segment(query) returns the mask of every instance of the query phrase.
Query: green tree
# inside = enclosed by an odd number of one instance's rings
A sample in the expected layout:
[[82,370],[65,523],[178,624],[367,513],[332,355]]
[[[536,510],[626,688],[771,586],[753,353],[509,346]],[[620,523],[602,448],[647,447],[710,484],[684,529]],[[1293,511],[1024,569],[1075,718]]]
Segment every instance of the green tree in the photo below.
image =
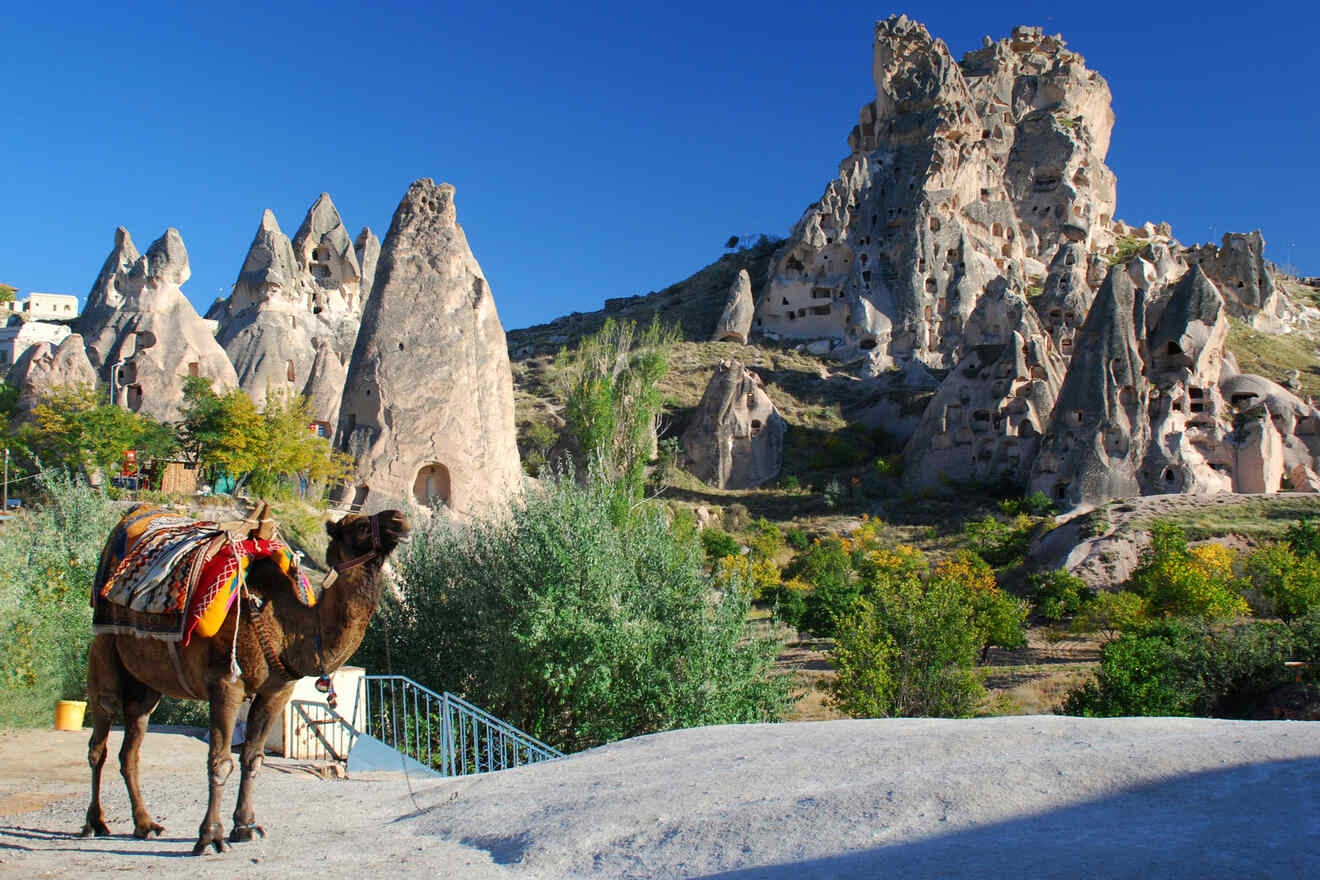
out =
[[388,601],[371,623],[358,658],[374,668],[397,668],[433,688],[452,690],[554,746],[572,751],[623,738],[677,727],[776,720],[787,705],[788,680],[772,672],[778,642],[755,634],[748,623],[750,587],[738,583],[723,590],[705,570],[698,542],[673,536],[660,510],[645,504],[623,525],[612,519],[615,488],[595,478],[584,488],[564,476],[551,476],[500,518],[457,524],[438,516],[397,561],[403,603]]
[[20,428],[20,438],[32,454],[48,466],[55,465],[73,471],[85,468],[99,468],[117,472],[127,450],[136,450],[141,463],[171,454],[177,448],[173,432],[169,427],[142,415],[100,401],[98,392],[89,385],[71,385],[52,389],[33,409],[31,422]]
[[1283,661],[1299,656],[1313,656],[1320,645],[1320,614],[1315,612],[1291,626],[1254,621],[1219,624],[1196,618],[1173,619],[1156,622],[1139,631],[1126,633],[1102,648],[1100,669],[1093,680],[1070,692],[1059,710],[1061,714],[1105,717],[1143,715],[1191,715],[1207,717],[1244,717],[1259,697],[1293,679]]
[[663,399],[657,384],[670,369],[666,349],[678,339],[677,329],[660,324],[658,320],[639,332],[634,322],[617,322],[610,317],[598,332],[582,339],[576,349],[562,349],[557,360],[562,377],[560,390],[565,401],[566,430],[576,441],[588,466],[598,468],[616,492],[615,519],[620,522],[643,496],[646,468],[655,440]]
[[1127,584],[1127,588],[1146,599],[1150,614],[1169,617],[1196,616],[1211,619],[1225,619],[1247,614],[1248,606],[1241,594],[1242,585],[1233,574],[1233,553],[1221,545],[1209,544],[1189,549],[1183,529],[1172,523],[1158,520],[1151,528],[1151,544]]
[[15,300],[16,288],[8,285],[0,284],[0,303],[12,302]]
[[860,594],[849,611],[836,619],[836,644],[830,658],[840,675],[830,694],[834,704],[850,714],[869,716],[967,716],[985,692],[975,665],[990,645],[1017,647],[1025,641],[1026,604],[998,590],[988,564],[971,554],[961,554],[928,570],[924,556],[914,548],[901,545],[893,550],[871,550],[861,568]]
[[334,451],[328,441],[307,429],[313,420],[306,400],[299,395],[268,393],[264,407],[259,411],[245,392],[235,389],[218,396],[207,379],[192,376],[185,383],[181,422],[178,427],[180,442],[186,453],[198,465],[222,471],[236,477],[260,496],[275,493],[289,480],[299,475],[310,482],[323,483],[341,478],[349,471],[350,463],[346,456]]

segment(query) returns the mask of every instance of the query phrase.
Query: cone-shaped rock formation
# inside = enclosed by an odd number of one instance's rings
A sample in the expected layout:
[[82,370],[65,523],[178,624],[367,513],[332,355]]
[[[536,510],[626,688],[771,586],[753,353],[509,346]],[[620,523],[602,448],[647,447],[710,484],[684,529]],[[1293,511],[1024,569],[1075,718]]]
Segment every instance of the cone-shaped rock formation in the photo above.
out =
[[348,374],[339,420],[338,444],[358,462],[350,502],[372,511],[409,504],[442,508],[462,516],[493,509],[506,502],[522,483],[514,421],[512,379],[505,338],[488,285],[456,219],[453,187],[423,179],[413,183],[397,209],[383,245]]

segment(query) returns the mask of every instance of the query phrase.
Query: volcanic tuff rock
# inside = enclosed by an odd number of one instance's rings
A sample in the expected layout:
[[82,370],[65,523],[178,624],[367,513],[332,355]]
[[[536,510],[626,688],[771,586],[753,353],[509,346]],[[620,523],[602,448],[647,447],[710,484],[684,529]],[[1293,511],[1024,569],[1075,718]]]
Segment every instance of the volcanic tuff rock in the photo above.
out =
[[740,269],[729,291],[727,301],[712,337],[712,341],[732,341],[746,345],[751,327],[755,309],[750,277],[746,269]]
[[337,444],[357,460],[353,497],[346,500],[373,511],[407,503],[444,508],[460,516],[492,510],[506,502],[522,483],[516,442],[512,380],[504,335],[488,285],[456,219],[452,186],[423,179],[413,183],[397,209],[381,251],[374,284],[351,361],[340,414]]
[[[271,211],[266,210],[230,296],[211,308],[219,323],[218,337],[235,366],[242,388],[260,405],[268,391],[305,394],[321,340],[329,342],[342,364],[333,374],[343,374],[343,364],[350,355],[360,321],[362,294],[357,252],[348,241],[347,232],[329,196],[323,193],[309,210],[294,242],[285,237]],[[366,228],[358,239],[373,271],[379,244]],[[319,373],[322,394],[330,392],[324,385],[329,372]],[[342,388],[330,393],[337,398]]]
[[369,227],[364,227],[355,242],[354,250],[361,272],[360,288],[363,301],[369,296],[374,282],[376,267],[380,253],[381,243]]
[[1034,313],[1024,301],[1008,293],[1012,301],[1008,314],[1018,315],[1008,343],[975,345],[942,383],[904,449],[904,482],[913,487],[935,487],[942,483],[975,481],[990,484],[1022,484],[1029,474],[1066,372],[1064,361],[1042,331]]
[[185,378],[193,375],[211,379],[218,392],[237,387],[237,376],[223,349],[216,343],[211,323],[199,317],[179,288],[190,276],[187,251],[177,229],[170,228],[141,256],[125,268],[124,262],[131,251],[131,241],[122,229],[116,233],[116,245],[93,289],[93,295],[118,291],[123,300],[102,319],[85,315],[79,326],[87,341],[87,352],[102,381],[115,387],[115,403],[160,420],[176,419]]
[[19,391],[13,421],[14,427],[27,420],[40,399],[56,387],[74,385],[95,386],[96,373],[87,357],[82,336],[78,334],[69,334],[56,347],[47,342],[39,342],[29,347],[10,369],[4,381]]
[[115,235],[115,243],[89,293],[84,307],[76,323],[77,332],[88,337],[101,329],[123,302],[127,279],[132,267],[141,257],[125,227],[117,227]]
[[754,487],[778,475],[782,461],[783,441],[787,426],[766,392],[759,376],[734,359],[721,362],[710,380],[689,426],[682,436],[681,444],[685,457],[684,466],[697,477],[719,488],[742,489]]
[[1036,28],[1016,28],[1011,37],[954,61],[943,41],[933,40],[925,27],[898,15],[876,25],[873,68],[877,98],[863,108],[849,140],[851,151],[820,201],[807,210],[772,266],[770,281],[758,304],[756,328],[768,333],[799,338],[832,337],[863,350],[879,349],[895,361],[915,357],[936,366],[952,366],[972,344],[1007,343],[1008,328],[1000,324],[998,339],[967,340],[965,327],[985,289],[997,279],[1020,294],[1045,279],[1047,266],[1061,246],[1076,241],[1085,251],[1109,249],[1115,240],[1115,180],[1103,162],[1113,121],[1107,84],[1056,36],[1045,36]]

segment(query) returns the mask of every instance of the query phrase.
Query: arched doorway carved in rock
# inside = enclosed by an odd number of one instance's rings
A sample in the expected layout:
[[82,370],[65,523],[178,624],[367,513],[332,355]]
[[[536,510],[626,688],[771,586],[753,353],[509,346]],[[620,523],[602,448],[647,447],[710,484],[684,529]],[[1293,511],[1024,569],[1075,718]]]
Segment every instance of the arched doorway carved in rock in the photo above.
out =
[[414,499],[421,505],[430,507],[451,506],[452,488],[450,473],[447,467],[441,463],[431,462],[420,468],[414,482]]

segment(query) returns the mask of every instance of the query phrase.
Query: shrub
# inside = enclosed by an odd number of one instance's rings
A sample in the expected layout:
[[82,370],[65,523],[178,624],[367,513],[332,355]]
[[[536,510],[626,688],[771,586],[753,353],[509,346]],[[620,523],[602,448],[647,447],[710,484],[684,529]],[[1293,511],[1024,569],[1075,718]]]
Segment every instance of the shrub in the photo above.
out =
[[843,487],[837,478],[832,478],[822,490],[823,501],[828,509],[833,509],[837,506],[843,495]]
[[830,703],[853,716],[967,716],[985,691],[974,667],[981,645],[969,591],[953,575],[937,572],[923,582],[911,563],[920,557],[894,555],[890,561],[877,561],[867,591],[837,623],[835,647],[829,656],[840,676],[831,687]]
[[1186,618],[1159,622],[1139,632],[1125,634],[1102,648],[1100,669],[1094,680],[1069,693],[1059,711],[1063,714],[1105,717],[1139,715],[1193,715],[1207,717],[1246,717],[1257,698],[1293,679],[1283,662],[1299,652],[1303,654],[1315,652],[1320,626],[1312,633],[1310,618],[1294,627],[1248,620],[1219,626],[1202,619]]
[[728,532],[740,532],[746,529],[751,520],[748,508],[740,503],[734,503],[727,506],[723,512],[723,525]]
[[1068,616],[1076,615],[1085,603],[1095,599],[1095,591],[1088,587],[1082,579],[1071,574],[1064,569],[1031,575],[1028,581],[1032,588],[1032,603],[1037,613],[1045,619],[1056,621]]
[[783,534],[778,525],[770,522],[763,517],[752,521],[750,529],[746,539],[751,553],[754,557],[765,559],[774,560],[782,549],[785,543]]
[[1270,543],[1255,551],[1249,558],[1245,567],[1246,577],[1251,586],[1251,598],[1254,612],[1263,615],[1273,615],[1289,620],[1302,616],[1311,608],[1320,606],[1320,559],[1310,553],[1298,554],[1292,541],[1288,543]]
[[1189,549],[1182,529],[1175,524],[1159,521],[1152,525],[1152,542],[1126,586],[1147,600],[1149,614],[1168,617],[1194,616],[1212,619],[1225,619],[1247,614],[1248,607],[1241,593],[1242,584],[1233,576],[1233,552],[1222,545],[1210,544]]
[[58,472],[48,471],[42,481],[45,500],[40,508],[22,512],[4,526],[0,546],[0,658],[0,726],[48,724],[54,699],[80,699],[84,695],[91,614],[88,600],[104,539],[118,518],[118,512],[104,495]]
[[714,529],[706,529],[700,533],[700,543],[704,550],[705,558],[708,564],[713,564],[724,557],[740,555],[742,550],[740,545],[734,537],[725,532]]
[[800,479],[795,475],[789,474],[781,477],[779,484],[781,488],[786,491],[798,491],[801,487]]
[[1023,498],[1006,499],[1000,502],[999,507],[1004,514],[1011,516],[1022,514],[1039,517],[1052,516],[1057,512],[1053,501],[1043,492],[1039,490]]
[[1074,632],[1083,633],[1101,633],[1108,639],[1116,638],[1120,632],[1139,628],[1148,622],[1147,601],[1134,593],[1123,591],[1102,592],[1090,600],[1084,602],[1069,628]]
[[904,464],[902,453],[896,453],[876,460],[874,467],[875,475],[882,479],[898,479],[902,476]]
[[794,628],[800,628],[803,616],[806,610],[806,598],[811,591],[810,585],[798,579],[791,579],[778,584],[765,592],[762,600],[769,604],[775,617]]
[[781,584],[780,571],[773,560],[745,555],[727,555],[717,561],[715,569],[716,583],[723,589],[750,589],[752,598],[760,600]]
[[1003,523],[991,516],[987,516],[980,520],[966,523],[962,529],[970,549],[991,565],[997,568],[1012,566],[1021,563],[1028,549],[1038,521],[1024,514],[1018,514],[1011,525]]
[[552,478],[501,517],[458,525],[438,516],[398,561],[403,603],[388,601],[370,625],[358,659],[380,670],[387,662],[435,690],[450,690],[558,748],[571,751],[618,739],[677,727],[776,720],[787,705],[788,679],[772,674],[777,642],[751,633],[748,622],[749,590],[743,585],[721,591],[703,569],[699,544],[674,538],[658,509],[643,504],[625,524],[616,524],[611,515],[617,489],[594,478],[585,489],[566,478]]
[[785,533],[785,541],[789,547],[795,550],[801,551],[806,549],[810,543],[806,531],[799,527],[791,527]]
[[799,579],[812,586],[804,601],[805,609],[800,622],[803,628],[817,635],[826,636],[833,634],[836,617],[847,612],[859,595],[859,589],[854,582],[850,558],[842,540],[832,535],[813,542],[806,551],[796,556],[784,570],[784,578]]

